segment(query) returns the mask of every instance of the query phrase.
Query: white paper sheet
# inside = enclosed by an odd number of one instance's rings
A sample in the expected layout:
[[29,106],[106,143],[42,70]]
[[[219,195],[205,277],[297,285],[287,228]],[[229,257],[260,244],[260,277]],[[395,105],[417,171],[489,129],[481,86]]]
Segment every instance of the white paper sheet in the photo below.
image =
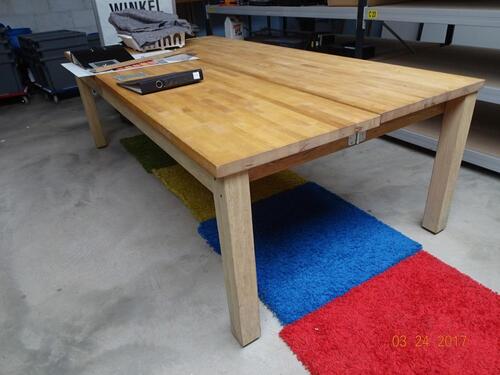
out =
[[[98,73],[93,73],[73,63],[63,63],[62,66],[68,70],[74,75],[78,78],[93,76],[97,74],[102,74],[113,73],[113,71]],[[198,57],[187,54],[180,54],[173,56],[164,58],[160,60],[158,65],[168,64],[186,61],[198,60]],[[154,51],[147,53],[133,54],[134,59],[139,59],[143,57],[148,57],[160,54],[165,53],[165,51]],[[132,67],[119,70],[121,71],[131,70],[143,68],[144,66],[138,67]]]
[[146,57],[150,57],[161,54],[162,54],[168,51],[162,50],[156,50],[158,51],[144,52],[137,52],[131,53],[131,54],[134,59],[138,59]]
[[62,66],[68,70],[74,75],[78,78],[86,77],[90,76],[94,76],[96,74],[84,69],[77,65],[73,63],[63,63]]

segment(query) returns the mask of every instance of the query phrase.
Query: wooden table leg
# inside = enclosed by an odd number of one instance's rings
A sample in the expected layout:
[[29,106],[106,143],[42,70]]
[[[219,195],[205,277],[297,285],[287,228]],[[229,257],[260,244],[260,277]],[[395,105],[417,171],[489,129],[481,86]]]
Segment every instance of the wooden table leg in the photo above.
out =
[[82,101],[89,125],[96,147],[99,148],[105,147],[107,143],[102,130],[102,126],[99,117],[96,106],[95,99],[92,93],[92,89],[80,78],[76,78],[77,84],[79,89],[80,95]]
[[465,147],[476,100],[477,93],[473,93],[461,98],[456,99],[447,103],[444,115],[432,174],[422,226],[426,229],[436,234],[443,230],[446,225],[451,202],[457,179]]
[[258,300],[251,206],[248,172],[247,172],[216,180],[214,188],[214,196],[219,236],[220,240],[225,282],[232,330],[233,334],[243,347],[260,337],[259,301]]

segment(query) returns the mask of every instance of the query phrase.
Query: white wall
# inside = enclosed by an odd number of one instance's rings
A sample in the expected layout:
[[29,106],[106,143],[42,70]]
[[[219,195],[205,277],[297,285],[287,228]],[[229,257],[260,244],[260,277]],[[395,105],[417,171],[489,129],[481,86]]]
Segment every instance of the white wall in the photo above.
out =
[[[465,26],[456,26],[454,35],[453,44],[479,47],[500,49],[500,28],[479,27]],[[425,24],[424,27],[421,40],[425,42],[432,42],[443,43],[445,39],[447,25],[438,24]],[[415,40],[418,32],[418,23],[388,22],[389,26],[393,29],[405,40]],[[383,38],[393,39],[392,35],[384,29],[382,35]]]
[[[454,34],[453,44],[480,47],[500,49],[500,28],[477,27],[467,26],[456,26]],[[446,25],[429,24],[424,27],[422,35],[422,41],[437,42],[445,40],[446,30]]]
[[89,33],[98,31],[92,7],[91,0],[0,0],[0,22],[13,27],[29,27],[36,31],[46,31],[58,29],[68,29],[82,31]]

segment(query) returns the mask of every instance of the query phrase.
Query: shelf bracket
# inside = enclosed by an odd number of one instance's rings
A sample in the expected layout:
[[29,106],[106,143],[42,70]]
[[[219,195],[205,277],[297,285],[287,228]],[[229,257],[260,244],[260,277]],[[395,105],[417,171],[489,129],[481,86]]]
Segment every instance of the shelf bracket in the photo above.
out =
[[355,131],[357,132],[353,134],[348,137],[348,145],[351,146],[357,145],[365,141],[366,139],[366,130],[362,130],[364,131]]
[[387,29],[403,46],[413,54],[416,54],[415,50],[402,39],[385,21],[382,21],[382,27]]

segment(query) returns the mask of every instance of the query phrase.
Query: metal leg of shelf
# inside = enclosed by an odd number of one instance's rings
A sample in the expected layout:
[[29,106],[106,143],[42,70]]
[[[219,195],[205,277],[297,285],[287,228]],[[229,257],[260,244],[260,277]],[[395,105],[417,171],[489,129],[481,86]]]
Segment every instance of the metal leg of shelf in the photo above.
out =
[[364,26],[364,11],[367,4],[367,0],[359,0],[358,3],[357,15],[356,24],[356,31],[355,54],[355,58],[363,58],[363,49],[365,29]]
[[208,11],[209,3],[210,2],[206,1],[205,9],[206,15],[205,25],[206,31],[206,35],[213,35],[212,27],[211,26],[210,15]]
[[420,23],[419,26],[416,39],[417,41],[421,41],[422,36],[425,23],[424,25],[424,23]]
[[285,17],[283,17],[282,25],[283,27],[283,35],[286,36],[287,36],[287,18]]
[[248,20],[248,31],[250,38],[252,35],[252,18],[249,14],[247,18]]
[[413,54],[415,54],[416,53],[414,49],[405,42],[396,32],[383,21],[382,23],[382,27],[385,27],[393,36],[397,38],[400,43]]
[[369,20],[371,21],[366,21],[366,35],[369,37],[371,33],[373,22],[373,21]]
[[267,18],[267,25],[268,35],[271,36],[271,18],[269,15]]
[[334,20],[334,34],[341,34],[344,32],[345,24],[345,20]]
[[448,25],[447,28],[445,40],[444,44],[442,44],[442,46],[446,46],[451,45],[453,40],[455,28],[455,25]]

